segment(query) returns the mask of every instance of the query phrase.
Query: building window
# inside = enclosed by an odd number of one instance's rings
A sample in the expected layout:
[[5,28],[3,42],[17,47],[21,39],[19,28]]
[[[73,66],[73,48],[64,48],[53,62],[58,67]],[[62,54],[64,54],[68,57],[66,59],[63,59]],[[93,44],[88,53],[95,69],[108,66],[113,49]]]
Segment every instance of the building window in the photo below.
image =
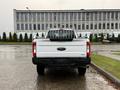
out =
[[29,14],[25,13],[24,16],[25,14],[25,22],[29,21],[28,20],[27,14],[28,15]]
[[60,24],[58,24],[58,28],[60,28]]
[[66,28],[68,28],[68,24],[66,24]]
[[28,24],[25,24],[25,30],[28,30]]
[[44,24],[42,24],[42,30],[44,30]]
[[77,25],[75,23],[74,26],[75,30],[77,27]]
[[105,24],[104,22],[103,25],[103,29],[106,29]]
[[104,12],[103,15],[103,20],[106,20],[106,12]]
[[85,28],[85,24],[82,24],[82,30],[86,29]]
[[31,23],[32,19],[32,15],[33,14],[29,13],[29,20]]
[[52,28],[52,24],[50,24],[50,28]]
[[86,25],[86,29],[89,29],[89,25]]
[[115,23],[115,29],[118,29],[118,23]]
[[72,28],[72,25],[70,25],[70,28]]
[[60,20],[60,13],[58,13],[58,23]]
[[91,19],[92,22],[93,20],[93,13],[89,13],[91,14],[90,20]]
[[65,17],[64,19],[65,13],[62,13],[62,21],[64,21]]
[[32,26],[33,25],[29,24],[29,29],[32,30]]
[[56,21],[56,13],[54,13],[54,21]]
[[110,12],[108,12],[107,15],[107,20],[110,20]]
[[118,20],[118,12],[115,12],[115,19]]
[[114,20],[114,12],[112,12],[111,15],[111,19]]
[[20,30],[20,26],[21,25],[17,24],[17,30]]
[[33,24],[33,27],[35,31],[36,29],[36,24]]
[[101,23],[99,23],[99,29],[101,29]]
[[74,21],[76,21],[77,15],[77,13],[74,13]]
[[66,13],[66,20],[68,23],[68,13]]
[[44,19],[44,13],[41,13],[41,20],[43,23]]
[[97,24],[95,24],[94,28],[97,29]]
[[52,13],[49,13],[50,17],[50,21],[52,21]]
[[78,13],[78,20],[81,20],[81,13]]
[[21,20],[23,23],[23,13],[21,13]]
[[45,21],[48,21],[48,13],[45,13]]
[[21,30],[24,30],[24,24],[21,24]]
[[64,28],[64,25],[62,25],[62,28]]
[[40,13],[37,13],[37,21],[40,21]]
[[16,20],[17,21],[19,21],[20,17],[19,19],[19,13],[17,13]]
[[54,28],[56,28],[56,24],[55,23]]
[[97,12],[95,12],[95,21],[97,21]]
[[99,19],[101,22],[102,18],[101,15],[102,17],[101,12],[97,15],[99,15]]
[[48,24],[46,24],[46,31],[48,28]]
[[38,24],[38,30],[40,30],[40,24]]
[[110,25],[111,24],[107,23],[107,29],[110,29]]
[[90,29],[93,29],[93,24],[91,24],[90,27]]
[[78,25],[78,30],[82,29],[81,28],[81,25]]
[[86,13],[86,20],[89,21],[89,13]]
[[36,13],[33,13],[33,20],[35,23],[36,19]]
[[74,20],[73,19],[73,13],[70,13],[70,21]]
[[111,23],[111,29],[114,29],[114,23]]
[[82,21],[85,21],[85,13],[82,13]]

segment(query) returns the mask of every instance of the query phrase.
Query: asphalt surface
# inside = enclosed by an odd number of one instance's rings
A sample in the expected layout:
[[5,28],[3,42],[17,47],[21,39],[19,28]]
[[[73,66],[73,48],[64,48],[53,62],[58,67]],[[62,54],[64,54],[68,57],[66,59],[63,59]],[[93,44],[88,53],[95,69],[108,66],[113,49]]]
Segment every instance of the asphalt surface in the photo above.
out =
[[70,70],[66,69],[64,70],[60,70],[46,69],[45,72],[45,76],[38,76],[36,72],[36,68],[35,65],[32,64],[32,62],[31,57],[32,59],[31,50],[31,45],[0,45],[0,90],[117,90],[114,86],[114,85],[109,82],[109,81],[105,79],[92,68],[87,69],[85,76],[79,76],[77,70],[77,69]]

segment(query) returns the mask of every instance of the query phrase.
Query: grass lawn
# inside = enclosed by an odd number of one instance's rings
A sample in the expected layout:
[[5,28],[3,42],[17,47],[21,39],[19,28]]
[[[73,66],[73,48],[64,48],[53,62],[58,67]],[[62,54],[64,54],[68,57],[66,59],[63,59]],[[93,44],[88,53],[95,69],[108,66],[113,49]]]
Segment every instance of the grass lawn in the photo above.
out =
[[29,42],[0,42],[0,45],[31,45],[33,43]]
[[93,54],[92,57],[92,62],[105,70],[113,75],[119,79],[120,79],[120,61],[112,59],[113,58],[106,57],[101,55],[95,54]]

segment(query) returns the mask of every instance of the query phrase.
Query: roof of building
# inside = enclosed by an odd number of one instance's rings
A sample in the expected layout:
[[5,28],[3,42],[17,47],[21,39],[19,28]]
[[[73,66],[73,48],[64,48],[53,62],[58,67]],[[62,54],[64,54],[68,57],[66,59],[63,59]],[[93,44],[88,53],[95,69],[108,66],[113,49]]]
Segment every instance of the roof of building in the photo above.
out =
[[14,11],[19,12],[104,12],[108,11],[106,12],[113,11],[120,11],[120,9],[82,9],[70,10],[72,9],[64,10],[20,10],[14,9]]

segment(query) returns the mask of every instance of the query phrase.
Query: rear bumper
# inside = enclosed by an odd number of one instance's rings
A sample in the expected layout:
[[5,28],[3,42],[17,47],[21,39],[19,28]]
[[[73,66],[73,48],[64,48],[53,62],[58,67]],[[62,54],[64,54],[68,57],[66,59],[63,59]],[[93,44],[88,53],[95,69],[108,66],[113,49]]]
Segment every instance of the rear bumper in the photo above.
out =
[[33,57],[32,60],[33,64],[40,64],[45,66],[46,67],[70,67],[68,66],[73,67],[86,67],[86,65],[90,64],[91,60],[90,58],[74,58],[76,57],[70,58],[69,57],[63,58],[59,57],[61,58],[56,57],[58,58],[54,57],[54,58],[49,57],[51,58],[39,58]]

